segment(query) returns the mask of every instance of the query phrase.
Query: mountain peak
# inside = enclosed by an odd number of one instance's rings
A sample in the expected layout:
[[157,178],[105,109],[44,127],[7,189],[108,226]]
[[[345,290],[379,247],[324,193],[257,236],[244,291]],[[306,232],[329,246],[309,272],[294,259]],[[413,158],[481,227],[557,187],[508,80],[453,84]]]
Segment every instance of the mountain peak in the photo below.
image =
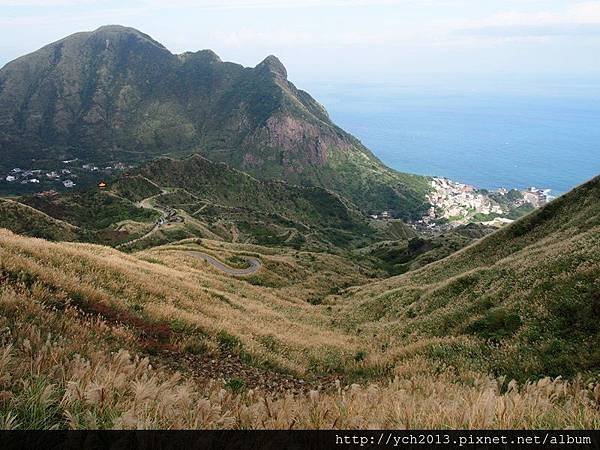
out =
[[93,33],[106,32],[131,32],[135,33],[142,34],[140,31],[134,28],[130,27],[128,27],[116,24],[108,24],[110,25],[105,25],[101,26],[92,32],[95,32]]
[[109,39],[113,37],[116,38],[120,38],[126,36],[133,36],[142,41],[150,43],[162,49],[166,49],[163,45],[156,41],[148,35],[134,28],[120,25],[105,25],[98,28],[90,33],[91,36]]
[[218,63],[222,62],[221,58],[213,51],[209,49],[204,49],[206,50],[202,50],[195,52],[187,52],[177,55],[181,61],[192,61],[190,60],[200,61],[208,63]]
[[256,67],[256,69],[265,69],[287,80],[287,72],[285,67],[277,57],[273,55],[269,55],[260,63]]
[[367,211],[379,212],[387,210],[399,218],[420,218],[428,206],[425,195],[430,185],[426,178],[398,174],[386,167],[356,139],[332,123],[323,107],[307,93],[296,88],[288,79],[285,67],[277,57],[270,55],[253,68],[223,61],[211,50],[175,55],[149,36],[133,28],[108,24],[93,31],[76,33],[9,63],[0,70],[0,172],[22,166],[30,167],[34,160],[58,161],[76,158],[100,164],[115,162],[134,154],[132,164],[164,154],[177,155],[199,150],[211,160],[221,161],[263,179],[283,179],[294,184],[315,185],[340,193]]

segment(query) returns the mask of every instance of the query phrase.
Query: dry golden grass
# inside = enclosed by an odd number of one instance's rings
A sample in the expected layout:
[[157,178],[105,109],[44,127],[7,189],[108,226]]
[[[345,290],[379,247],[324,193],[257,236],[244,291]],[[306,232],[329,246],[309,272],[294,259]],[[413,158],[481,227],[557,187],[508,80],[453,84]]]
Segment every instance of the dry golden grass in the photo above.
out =
[[[4,429],[51,428],[91,429],[102,428],[151,429],[228,428],[340,428],[595,428],[600,426],[600,386],[587,383],[580,379],[569,381],[545,379],[522,386],[476,374],[463,374],[461,383],[448,374],[407,377],[399,375],[393,381],[379,384],[340,386],[335,392],[321,393],[313,391],[306,395],[274,397],[260,391],[231,392],[221,382],[196,380],[161,367],[153,368],[148,359],[139,357],[121,347],[135,347],[135,338],[129,329],[108,324],[70,308],[59,312],[44,305],[50,293],[38,285],[27,293],[5,287],[0,290],[0,325],[2,332],[0,350],[0,427]],[[426,361],[416,359],[412,364],[427,366]]]
[[[386,347],[385,357],[394,363],[417,353],[444,360],[456,366],[469,365],[464,356],[471,354],[470,363],[480,361],[481,369],[515,377],[520,374],[523,379],[541,374],[572,375],[579,370],[589,370],[597,373],[600,361],[600,330],[598,319],[600,308],[600,226],[596,225],[576,233],[570,228],[546,236],[507,255],[505,248],[500,247],[497,254],[488,254],[484,262],[479,257],[480,245],[476,244],[449,257],[414,272],[351,289],[350,298],[333,306],[334,312],[349,331],[357,330],[373,339],[373,346]],[[461,337],[460,342],[452,341],[450,336]],[[489,346],[485,339],[492,339],[495,345]],[[514,320],[514,326],[505,324],[509,320]]]
[[[296,272],[295,279],[279,288],[270,288],[254,285],[243,279],[233,279],[199,260],[186,254],[187,245],[176,249],[158,249],[134,255],[127,255],[106,247],[84,244],[51,243],[43,240],[25,238],[0,230],[0,269],[12,279],[30,284],[34,282],[61,293],[72,300],[130,313],[156,323],[182,322],[187,328],[215,338],[222,330],[241,339],[245,349],[259,361],[265,361],[280,368],[298,373],[305,373],[311,365],[322,366],[332,365],[323,358],[334,358],[333,364],[353,363],[354,354],[361,347],[355,336],[329,327],[330,322],[325,305],[318,308],[302,299],[301,294],[319,289],[318,283],[325,285],[327,279],[335,279],[339,282],[351,278],[351,268],[339,258],[328,255],[316,256],[305,264],[315,263],[329,269],[310,273],[292,258],[276,255],[262,255],[266,267],[259,284],[285,280],[287,273]],[[265,346],[264,338],[268,336],[272,345]],[[314,286],[300,288],[301,284]]]
[[[595,382],[599,360],[600,254],[599,206],[595,194],[579,202],[587,206],[584,213],[564,202],[559,213],[545,210],[439,262],[402,276],[370,284],[358,265],[336,256],[205,240],[189,240],[130,255],[105,247],[86,244],[52,243],[0,230],[0,345],[0,426],[28,428],[444,428],[593,428],[600,426],[600,386]],[[338,375],[349,384],[327,392],[273,396],[267,392],[228,388],[220,381],[199,380],[190,372],[177,376],[172,361],[198,339],[207,351],[225,346],[247,364],[291,373],[311,381]],[[258,254],[265,264],[259,273],[245,279],[232,278],[188,254],[189,250],[202,250],[224,260],[233,256]],[[498,375],[508,375],[523,381],[518,384]],[[149,367],[148,352],[159,367]],[[366,285],[345,289],[352,282]],[[569,382],[556,375],[573,375]],[[582,368],[587,375],[574,376]],[[78,309],[94,313],[83,316]]]

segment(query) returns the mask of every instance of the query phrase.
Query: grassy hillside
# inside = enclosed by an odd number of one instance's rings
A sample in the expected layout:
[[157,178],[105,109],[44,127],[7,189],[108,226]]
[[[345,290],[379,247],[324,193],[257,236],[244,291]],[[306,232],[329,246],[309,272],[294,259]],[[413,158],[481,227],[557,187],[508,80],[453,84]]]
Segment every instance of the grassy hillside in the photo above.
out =
[[166,187],[182,189],[189,193],[187,201],[206,202],[229,207],[244,207],[268,213],[276,213],[287,218],[312,224],[342,228],[362,227],[364,231],[368,229],[361,213],[350,203],[332,192],[319,188],[295,186],[281,182],[260,181],[244,173],[223,164],[213,163],[197,154],[188,158],[178,160],[167,158],[158,159],[142,167],[139,173],[159,185]]
[[468,226],[463,226],[443,233],[419,236],[413,231],[412,235],[407,235],[402,239],[390,241],[381,241],[355,251],[356,257],[363,258],[369,261],[373,266],[385,271],[390,275],[398,275],[424,266],[428,264],[446,257],[486,235],[492,231],[487,231],[482,227],[473,224]]
[[[347,283],[366,282],[357,266],[334,256],[207,241],[190,240],[129,256],[105,247],[83,244],[52,243],[0,231],[0,324],[4,333],[0,350],[0,371],[3,393],[0,409],[0,421],[5,428],[196,428],[284,428],[449,427],[466,428],[557,427],[594,428],[600,425],[599,386],[581,381],[544,380],[522,386],[491,378],[477,370],[462,370],[459,374],[435,364],[409,344],[393,364],[369,332],[345,331],[335,305],[354,301],[343,292]],[[259,255],[264,264],[259,274],[248,279],[234,279],[189,256],[187,252],[200,249],[226,261],[243,254]],[[438,359],[453,363],[449,355],[438,354]],[[362,380],[362,385],[344,386],[355,380]],[[321,295],[323,304],[309,301]],[[438,341],[461,343],[459,338]]]
[[[168,358],[150,357],[140,349],[142,342],[132,327],[84,313],[71,306],[59,310],[46,306],[51,293],[39,288],[32,292],[4,284],[0,288],[0,324],[5,333],[0,347],[3,401],[0,405],[0,423],[3,429],[103,429],[107,428],[130,429],[265,428],[274,429],[340,428],[462,428],[575,428],[594,429],[600,425],[600,415],[590,399],[598,399],[598,389],[574,382],[544,380],[521,388],[483,377],[473,377],[471,386],[456,383],[447,375],[422,375],[411,379],[399,378],[383,385],[358,386],[322,392],[313,384],[305,383],[312,391],[308,394],[285,393],[273,396],[270,386],[253,387],[252,393],[237,379],[207,381],[189,370],[182,372],[167,363]],[[191,345],[186,353],[177,357],[194,362]],[[272,381],[261,373],[261,379]]]
[[[81,241],[114,245],[141,235],[150,229],[153,223],[160,215],[155,211],[142,208],[126,199],[106,191],[101,191],[96,188],[86,190],[48,195],[34,195],[17,198],[19,208],[29,212],[29,216],[23,215],[15,216],[9,223],[5,223],[5,227],[21,234],[23,229],[28,231],[22,234],[59,241]],[[75,233],[58,233],[54,231],[57,223],[64,228],[78,231]],[[41,217],[41,220],[28,221],[35,217]]]
[[596,178],[526,217],[449,257],[411,273],[367,286],[353,293],[351,302],[339,308],[340,321],[349,324],[348,330],[359,329],[379,342],[391,359],[401,358],[409,352],[418,352],[433,360],[458,367],[479,368],[522,380],[545,375],[570,376],[580,371],[598,372],[600,365],[600,225],[600,178]]
[[[57,220],[51,221],[39,221],[33,226],[24,215],[4,217],[4,226],[16,232],[31,229],[25,234],[57,240],[77,240],[114,245],[132,242],[127,248],[132,250],[150,247],[187,238],[198,237],[285,247],[315,249],[338,252],[342,249],[370,244],[388,232],[373,228],[362,213],[351,203],[333,192],[317,187],[291,185],[283,182],[258,180],[223,163],[213,163],[197,154],[184,159],[159,158],[132,172],[110,180],[108,189],[100,190],[96,187],[68,192],[25,196],[17,199],[22,209]],[[79,229],[81,236],[76,238],[68,234],[59,235],[47,227],[61,222]],[[172,213],[177,220],[169,221],[159,228],[153,227],[160,218]],[[390,237],[396,231],[389,230]]]
[[7,199],[0,199],[0,228],[7,228],[21,235],[38,237],[58,241],[76,241],[82,239],[82,230],[66,222],[59,220],[44,213],[36,209],[15,201]]
[[52,197],[31,196],[20,199],[23,203],[40,210],[46,212],[56,218],[86,229],[99,230],[106,228],[113,224],[123,220],[150,221],[157,217],[156,213],[136,206],[125,199],[113,195],[109,192],[93,189],[71,193],[66,193]]
[[[272,249],[202,240],[202,245],[186,241],[178,246],[161,247],[129,256],[109,248],[87,244],[65,244],[25,238],[3,231],[0,245],[2,274],[11,281],[24,283],[28,287],[40,285],[66,300],[92,310],[109,310],[132,317],[189,331],[188,338],[207,339],[217,346],[220,333],[235,336],[234,344],[252,354],[258,364],[265,364],[300,373],[309,373],[312,367],[326,366],[329,352],[334,356],[331,364],[353,359],[355,338],[328,330],[329,319],[321,313],[325,306],[317,308],[308,301],[312,297],[325,295],[365,279],[357,266],[341,258],[325,254],[315,254]],[[203,250],[225,260],[232,255],[259,253],[264,265],[261,273],[246,279],[233,279],[188,254],[192,250]],[[177,341],[169,341],[164,344],[176,345]],[[328,342],[323,347],[316,342]]]
[[[600,232],[599,177],[519,221],[439,261],[400,276],[372,282],[361,262],[334,255],[210,239],[187,239],[130,254],[99,245],[49,242],[0,230],[0,375],[1,390],[0,424],[9,428],[87,427],[344,428],[387,427],[531,428],[600,427],[599,353]],[[254,275],[231,276],[195,256],[200,251],[232,267],[244,267],[244,257],[258,258],[262,265]],[[153,184],[136,180],[138,197],[152,191]],[[399,237],[403,230],[390,222]],[[469,236],[479,231],[463,230]]]

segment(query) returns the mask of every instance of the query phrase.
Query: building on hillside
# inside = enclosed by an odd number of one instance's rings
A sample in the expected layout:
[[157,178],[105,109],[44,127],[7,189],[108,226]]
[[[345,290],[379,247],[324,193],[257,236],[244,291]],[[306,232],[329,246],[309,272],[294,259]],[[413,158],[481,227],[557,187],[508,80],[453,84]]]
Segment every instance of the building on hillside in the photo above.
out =
[[388,211],[384,211],[382,212],[380,217],[383,219],[387,219],[391,218],[391,216],[389,212]]
[[548,198],[547,191],[533,187],[532,187],[522,193],[525,201],[531,204],[536,207],[539,207],[544,205],[548,202]]
[[29,180],[30,183],[34,183],[35,184],[40,183],[39,179],[35,178],[33,178]]
[[37,197],[43,197],[41,198],[47,197],[45,198],[50,198],[54,197],[58,195],[58,192],[55,190],[51,189],[51,190],[40,192],[33,195]]
[[99,189],[104,190],[107,186],[107,185],[104,181],[100,181],[98,184]]
[[64,180],[63,183],[64,187],[69,188],[71,188],[75,186],[75,183],[71,180]]
[[11,182],[15,181],[16,178],[13,176],[9,175],[4,179],[8,182]]

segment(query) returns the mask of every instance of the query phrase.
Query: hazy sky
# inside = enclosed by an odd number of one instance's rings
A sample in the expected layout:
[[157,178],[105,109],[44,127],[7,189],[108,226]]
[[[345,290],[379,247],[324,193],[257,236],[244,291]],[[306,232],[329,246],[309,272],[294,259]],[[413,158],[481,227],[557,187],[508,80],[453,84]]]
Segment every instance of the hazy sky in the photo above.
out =
[[253,66],[269,54],[277,54],[287,67],[291,80],[358,81],[366,79],[388,81],[450,74],[454,77],[491,74],[526,74],[543,76],[565,74],[600,74],[600,1],[556,0],[368,0],[197,0],[0,0],[0,65],[76,31],[91,30],[105,24],[120,24],[134,27],[150,35],[175,53],[211,48],[223,59]]

